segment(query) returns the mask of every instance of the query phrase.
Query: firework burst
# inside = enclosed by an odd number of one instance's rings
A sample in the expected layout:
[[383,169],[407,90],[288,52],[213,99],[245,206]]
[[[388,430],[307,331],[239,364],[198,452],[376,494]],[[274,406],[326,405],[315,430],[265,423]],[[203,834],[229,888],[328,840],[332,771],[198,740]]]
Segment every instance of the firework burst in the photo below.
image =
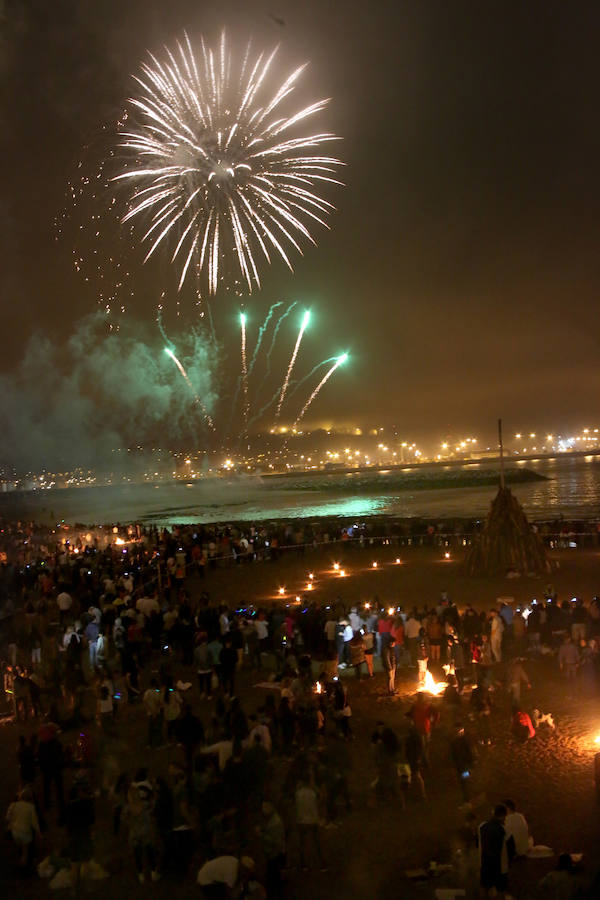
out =
[[132,108],[127,130],[120,130],[121,145],[130,156],[118,178],[134,187],[123,222],[144,220],[143,242],[148,244],[147,260],[163,244],[172,246],[172,262],[179,266],[179,288],[194,269],[214,295],[222,276],[222,256],[232,253],[238,278],[242,278],[249,291],[260,285],[259,260],[270,262],[272,253],[281,257],[291,270],[290,251],[302,252],[302,241],[315,242],[309,229],[315,223],[327,227],[325,218],[335,207],[319,193],[327,183],[341,184],[335,177],[341,162],[319,150],[337,138],[328,132],[302,133],[306,121],[325,110],[328,100],[322,100],[290,113],[286,108],[305,66],[295,69],[274,91],[270,75],[277,50],[253,56],[249,45],[239,65],[229,51],[224,33],[215,52],[202,41],[197,57],[186,35],[174,53],[166,48],[164,62],[152,56],[136,80],[140,91],[130,102]]

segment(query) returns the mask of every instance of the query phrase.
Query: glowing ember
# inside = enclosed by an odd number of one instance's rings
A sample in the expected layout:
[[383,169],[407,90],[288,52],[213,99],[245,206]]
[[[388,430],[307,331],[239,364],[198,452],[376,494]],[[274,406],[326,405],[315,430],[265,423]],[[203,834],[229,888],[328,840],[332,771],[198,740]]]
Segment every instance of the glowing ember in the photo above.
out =
[[435,696],[441,695],[447,686],[447,682],[438,682],[436,683],[430,671],[428,669],[425,674],[425,678],[423,686],[420,689]]

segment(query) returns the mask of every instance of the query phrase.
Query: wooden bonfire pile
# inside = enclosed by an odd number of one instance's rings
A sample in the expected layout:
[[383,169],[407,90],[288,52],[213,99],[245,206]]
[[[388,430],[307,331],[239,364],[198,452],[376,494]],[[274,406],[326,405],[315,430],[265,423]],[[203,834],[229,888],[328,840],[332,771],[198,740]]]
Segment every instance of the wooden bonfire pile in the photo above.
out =
[[470,547],[465,560],[466,571],[470,575],[505,575],[511,572],[523,574],[533,573],[538,574],[550,571],[551,567],[544,544],[539,536],[532,528],[520,504],[509,488],[501,486],[496,497],[493,501],[483,530]]

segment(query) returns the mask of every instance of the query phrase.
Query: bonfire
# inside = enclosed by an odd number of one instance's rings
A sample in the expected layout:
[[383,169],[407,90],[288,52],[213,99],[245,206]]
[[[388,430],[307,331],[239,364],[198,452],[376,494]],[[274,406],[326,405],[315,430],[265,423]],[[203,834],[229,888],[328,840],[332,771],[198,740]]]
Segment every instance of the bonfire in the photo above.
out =
[[428,693],[434,696],[438,696],[443,693],[447,686],[447,682],[436,682],[429,670],[426,670],[423,684],[419,686],[419,691]]

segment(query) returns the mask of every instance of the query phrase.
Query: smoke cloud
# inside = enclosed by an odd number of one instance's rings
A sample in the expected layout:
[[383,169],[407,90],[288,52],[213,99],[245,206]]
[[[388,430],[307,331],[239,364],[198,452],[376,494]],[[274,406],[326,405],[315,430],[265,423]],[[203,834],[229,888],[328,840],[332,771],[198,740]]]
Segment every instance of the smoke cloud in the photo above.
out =
[[146,448],[191,444],[201,447],[207,444],[207,427],[198,399],[212,413],[217,399],[214,374],[217,367],[212,346],[198,333],[191,331],[178,338],[172,348],[184,365],[193,386],[192,390],[164,350],[164,342],[146,327],[126,322],[118,332],[107,333],[103,314],[93,314],[80,321],[66,343],[57,345],[41,334],[31,336],[21,363],[15,373],[0,375],[2,448],[0,462],[20,472],[78,466],[112,468],[116,449],[142,446]]

